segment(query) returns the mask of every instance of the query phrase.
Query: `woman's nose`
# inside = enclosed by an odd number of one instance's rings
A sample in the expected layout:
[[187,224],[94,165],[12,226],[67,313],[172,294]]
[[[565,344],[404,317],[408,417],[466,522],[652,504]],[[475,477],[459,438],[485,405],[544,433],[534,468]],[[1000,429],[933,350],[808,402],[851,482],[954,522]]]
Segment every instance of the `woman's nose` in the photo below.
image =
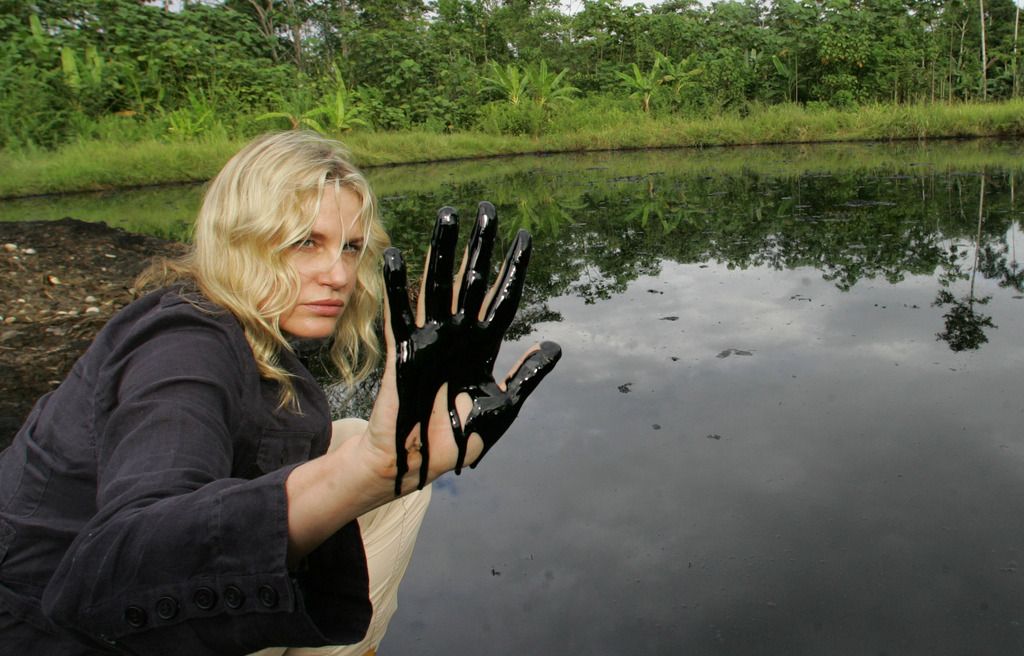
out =
[[350,274],[349,268],[344,255],[339,255],[321,272],[320,279],[322,284],[336,288],[342,288],[349,282]]

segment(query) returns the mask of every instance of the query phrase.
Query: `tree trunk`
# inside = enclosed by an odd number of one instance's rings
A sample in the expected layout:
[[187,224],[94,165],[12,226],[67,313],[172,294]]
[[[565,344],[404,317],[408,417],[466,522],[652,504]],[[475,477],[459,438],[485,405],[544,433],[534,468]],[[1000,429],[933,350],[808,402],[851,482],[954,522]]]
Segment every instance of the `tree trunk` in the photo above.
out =
[[346,15],[349,10],[348,3],[344,1],[339,2],[338,11],[339,20],[338,23],[341,45],[341,55],[344,60],[349,56],[349,44],[348,39],[345,34],[341,34],[341,28],[348,25],[348,23]]
[[277,49],[276,30],[272,14],[273,0],[267,0],[266,5],[262,5],[258,0],[248,0],[250,4],[256,12],[260,31],[270,44],[272,60],[276,63],[279,62]]
[[293,57],[295,65],[300,71],[303,70],[302,43],[302,37],[301,32],[302,24],[302,20],[296,9],[294,0],[285,0],[288,11],[289,29],[293,43]]
[[1016,6],[1014,29],[1013,44],[1012,67],[1012,98],[1018,97],[1019,93],[1018,66],[1018,44],[1019,22],[1021,9],[1019,5]]
[[984,0],[979,0],[981,33],[981,49],[982,81],[982,100],[987,100],[987,61],[986,44],[985,19]]
[[[957,59],[957,66],[956,70],[958,75],[962,73],[963,69],[964,45],[966,34],[968,27],[968,21],[965,19],[961,24],[959,48]],[[966,89],[964,89],[964,98],[966,101]]]
[[794,102],[798,104],[799,102],[799,57],[795,55],[794,70]]
[[930,102],[934,104],[935,100],[936,92],[935,83],[936,85],[935,63],[934,61],[929,64],[930,84]]
[[946,85],[945,94],[947,102],[951,103],[953,98],[953,45],[954,39],[952,30],[950,30],[949,49],[947,61],[945,81]]

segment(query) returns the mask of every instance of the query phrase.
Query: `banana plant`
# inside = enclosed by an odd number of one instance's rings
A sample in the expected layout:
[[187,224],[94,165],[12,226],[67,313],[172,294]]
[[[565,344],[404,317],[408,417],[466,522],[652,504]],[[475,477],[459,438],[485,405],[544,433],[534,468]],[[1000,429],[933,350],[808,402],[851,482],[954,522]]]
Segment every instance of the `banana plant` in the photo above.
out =
[[485,90],[493,90],[499,92],[511,105],[518,106],[525,97],[531,83],[531,77],[529,71],[520,68],[513,63],[502,67],[495,62],[491,62],[490,69],[490,75],[481,78],[482,85]]
[[535,102],[542,107],[572,101],[575,94],[580,90],[564,80],[569,69],[563,69],[557,74],[549,72],[546,60],[541,59],[537,67],[528,72],[527,79],[531,82],[532,96]]
[[795,72],[790,69],[777,55],[772,55],[772,62],[778,74],[785,80],[786,88],[786,101],[791,100],[791,89],[794,90],[792,100],[798,100],[798,95],[797,78]]
[[168,127],[168,133],[174,138],[185,141],[193,140],[207,132],[215,123],[214,108],[202,92],[194,92],[190,90],[188,94],[188,104],[173,111],[167,115]]
[[254,118],[259,121],[287,119],[292,129],[307,127],[321,134],[328,135],[349,131],[357,126],[367,126],[368,122],[363,117],[363,109],[354,104],[352,94],[347,88],[340,72],[335,65],[334,70],[334,89],[322,98],[319,104],[307,110],[302,110],[301,98],[293,98],[288,109],[281,111],[266,112]]
[[319,105],[310,110],[303,115],[310,127],[323,134],[347,132],[357,126],[368,126],[368,122],[362,118],[364,109],[354,104],[352,96],[346,86],[340,70],[334,65],[334,90],[325,96]]
[[642,72],[636,63],[631,63],[632,75],[620,71],[616,72],[624,87],[631,92],[629,97],[641,100],[641,108],[644,113],[649,113],[653,95],[658,86],[662,83],[661,66],[661,59],[656,59],[650,70],[646,73]]
[[689,89],[703,73],[703,68],[696,65],[696,53],[693,53],[677,62],[673,62],[670,57],[657,53],[657,61],[664,74],[659,83],[671,83],[672,96],[677,101],[681,101],[685,90]]
[[47,37],[42,26],[39,16],[34,13],[29,16],[30,32],[30,36],[25,42],[31,52],[38,58],[43,57],[46,53],[49,46]]
[[311,103],[307,94],[301,88],[289,94],[287,98],[282,99],[283,108],[279,110],[266,112],[255,117],[255,121],[278,121],[283,118],[288,121],[291,129],[299,129],[304,126],[321,132],[321,127],[315,118],[314,110],[308,108]]
[[76,93],[80,92],[84,86],[97,86],[101,84],[104,65],[103,58],[99,55],[95,46],[87,45],[84,52],[84,66],[79,65],[76,52],[68,46],[61,46],[61,64],[65,82],[70,89]]

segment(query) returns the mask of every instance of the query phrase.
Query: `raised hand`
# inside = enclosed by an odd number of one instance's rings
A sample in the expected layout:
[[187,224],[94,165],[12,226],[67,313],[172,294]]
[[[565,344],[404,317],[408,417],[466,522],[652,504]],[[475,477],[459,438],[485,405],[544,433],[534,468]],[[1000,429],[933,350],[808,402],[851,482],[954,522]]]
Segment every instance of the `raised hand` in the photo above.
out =
[[[519,231],[494,286],[488,291],[487,282],[498,221],[493,205],[481,202],[459,276],[457,297],[453,283],[454,256],[458,234],[458,216],[452,208],[440,209],[432,238],[416,318],[409,308],[405,267],[398,249],[389,249],[384,256],[384,276],[389,308],[389,326],[394,342],[398,412],[395,439],[397,461],[396,494],[400,494],[402,477],[408,472],[407,437],[418,423],[420,427],[420,488],[427,482],[430,447],[427,427],[438,389],[448,382],[448,415],[458,452],[455,465],[456,473],[464,466],[470,434],[478,434],[484,446],[473,467],[510,426],[528,396],[559,359],[561,352],[557,344],[547,342],[526,355],[500,385],[494,380],[493,369],[503,337],[514,318],[522,293],[531,245],[529,234]],[[465,392],[473,403],[464,422],[460,419],[456,401]]]

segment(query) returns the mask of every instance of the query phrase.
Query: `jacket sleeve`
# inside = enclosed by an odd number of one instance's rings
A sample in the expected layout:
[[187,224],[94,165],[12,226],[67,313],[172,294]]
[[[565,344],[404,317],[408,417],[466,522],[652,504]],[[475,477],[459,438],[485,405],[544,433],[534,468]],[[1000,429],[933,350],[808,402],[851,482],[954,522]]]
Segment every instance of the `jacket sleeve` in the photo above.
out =
[[116,349],[99,378],[96,394],[97,513],[73,541],[44,594],[42,607],[52,620],[89,642],[114,651],[151,654],[243,654],[266,646],[338,644],[360,640],[370,618],[365,560],[357,523],[350,523],[307,558],[302,572],[287,570],[287,504],[284,483],[295,464],[278,468],[251,480],[232,478],[233,436],[253,409],[247,406],[245,386],[257,373],[246,343],[244,352],[222,319],[196,311],[163,317],[159,330],[141,332]]

